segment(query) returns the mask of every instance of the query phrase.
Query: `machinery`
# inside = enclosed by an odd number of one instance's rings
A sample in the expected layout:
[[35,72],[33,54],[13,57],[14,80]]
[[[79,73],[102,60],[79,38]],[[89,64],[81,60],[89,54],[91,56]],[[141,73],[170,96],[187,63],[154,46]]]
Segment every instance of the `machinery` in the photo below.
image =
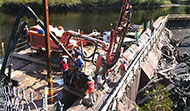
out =
[[[108,52],[106,56],[106,61],[103,56],[99,55],[97,59],[96,70],[99,70],[100,67],[103,66],[105,71],[104,70],[104,75],[105,79],[107,79],[109,71],[107,70],[113,67],[117,62],[120,56],[120,54],[122,51],[122,44],[127,33],[129,29],[129,25],[132,15],[132,7],[129,3],[128,0],[123,0],[123,1],[119,17],[117,22],[116,23],[115,28],[111,30],[111,34],[109,38],[110,38],[109,43],[110,43],[109,45]],[[119,39],[119,40],[117,39],[118,37]]]
[[[45,33],[42,28],[38,25],[37,25],[30,27],[28,31],[27,30],[27,35],[29,44],[33,49],[40,50],[45,49]],[[66,49],[66,50],[71,51],[73,46],[74,48],[77,44],[77,41],[75,40],[71,40],[68,42],[62,40],[61,37],[64,32],[65,32],[63,28],[59,27],[60,28],[55,28],[51,25],[49,25],[49,28],[50,30],[55,36],[59,41],[59,42],[63,44]],[[52,52],[61,52],[63,51],[58,49],[60,48],[51,40],[50,41],[50,47]]]
[[[15,82],[14,81],[10,79],[11,71],[11,66],[9,63],[9,70],[8,74],[5,74],[5,70],[8,64],[11,53],[13,52],[15,48],[15,44],[16,44],[20,34],[24,28],[26,24],[24,23],[26,22],[21,22],[21,21],[24,17],[31,18],[44,30],[45,30],[44,24],[43,23],[37,16],[29,6],[25,6],[25,5],[19,10],[18,15],[16,19],[16,21],[13,26],[13,31],[12,29],[11,35],[7,49],[2,66],[1,70],[0,77],[1,84],[8,85],[12,83],[13,82]],[[50,34],[51,39],[60,49],[61,50],[66,54],[67,54],[70,59],[71,59],[74,64],[75,62],[75,61],[70,54],[65,48],[59,41],[51,31]],[[12,84],[14,85],[14,83]]]
[[[70,85],[77,89],[82,89],[86,83],[87,79],[87,75],[86,75],[80,71],[80,75],[75,68],[76,61],[73,58],[69,52],[67,47],[72,37],[79,41],[85,40],[91,43],[96,46],[95,47],[93,53],[88,56],[85,53],[82,42],[80,43],[81,47],[82,53],[83,58],[91,58],[91,62],[95,65],[97,70],[102,66],[103,66],[105,79],[108,73],[108,69],[112,68],[115,65],[119,58],[122,51],[122,44],[128,30],[129,25],[132,14],[132,11],[131,6],[128,2],[128,0],[123,0],[123,2],[121,10],[118,21],[117,22],[115,27],[111,31],[110,39],[108,44],[105,42],[96,38],[90,37],[86,35],[76,32],[69,30],[71,31],[64,31],[61,38],[55,37],[57,36],[51,32],[53,31],[50,31],[50,33],[51,43],[55,45],[58,50],[61,50],[61,54],[62,53],[66,54],[73,63],[73,68],[70,72],[70,80],[69,85]],[[18,39],[19,35],[26,24],[22,23],[21,20],[24,16],[28,18],[32,18],[44,31],[46,29],[45,28],[43,23],[32,10],[31,8],[27,6],[23,6],[19,11],[15,24],[14,24],[10,39],[6,53],[1,70],[0,76],[0,80],[2,84],[3,83],[7,85],[13,82],[14,81],[10,79],[11,71],[11,65],[7,63],[9,63],[9,59],[12,52],[14,51],[15,45]],[[102,56],[98,50],[96,50],[100,47],[106,52],[107,52],[106,56]],[[5,70],[8,64],[8,66],[9,66],[9,70],[8,74],[5,74]],[[31,44],[33,41],[32,42],[33,37],[32,36],[29,40]],[[97,55],[97,59],[95,59],[95,55]]]
[[[21,21],[24,17],[31,18],[37,23],[42,30],[45,30],[44,24],[43,23],[37,16],[29,6],[24,5],[19,11],[15,22],[13,26],[13,31],[12,29],[11,35],[7,49],[2,66],[0,76],[1,85],[10,85],[10,86],[18,84],[18,83],[10,78],[11,76],[11,64],[9,64],[9,59],[11,55],[11,53],[15,50],[15,46],[19,37],[26,25],[26,22],[23,22]],[[62,38],[60,38],[60,39],[53,34],[51,30],[50,33],[51,42],[59,51],[60,49],[62,54],[63,53],[68,56],[71,61],[72,61],[74,65],[72,70],[71,73],[71,77],[70,86],[71,84],[74,87],[78,87],[78,89],[82,89],[83,85],[80,85],[86,83],[84,80],[86,80],[87,76],[84,73],[78,74],[81,75],[76,77],[77,70],[75,68],[75,61],[67,49],[66,49],[70,41],[71,37],[81,38],[94,44],[96,44],[96,48],[98,46],[97,43],[99,43],[102,47],[106,47],[106,44],[102,41],[99,40],[95,38],[92,38],[88,36],[77,33],[78,32],[68,31],[63,33]],[[30,43],[34,45],[35,42],[33,41],[42,41],[45,39],[39,40],[45,36],[42,34],[35,33],[35,31],[33,32],[35,36],[29,38]],[[76,84],[76,86],[74,86],[74,83],[72,82],[78,83],[81,81],[81,77],[82,78],[84,83]],[[42,48],[44,47],[44,43],[37,46],[38,47]],[[6,71],[7,65],[9,69],[7,74],[5,74],[5,69]],[[32,32],[28,32],[29,36]],[[37,39],[37,40],[34,39],[38,38]],[[63,37],[65,39],[63,40]],[[92,57],[92,55],[89,56]],[[58,50],[53,50],[56,51]],[[38,44],[37,42],[36,44]],[[101,45],[102,44],[104,45]]]
[[[104,48],[107,48],[107,43],[98,39],[96,39],[98,35],[95,36],[91,34],[90,36],[83,33],[76,32],[71,30],[65,31],[60,25],[58,28],[51,25],[49,25],[50,30],[64,47],[68,50],[66,51],[72,52],[73,48],[78,47],[76,46],[81,45],[81,41],[83,45],[87,45],[87,43],[95,44],[95,42],[96,42]],[[45,35],[43,29],[38,25],[37,25],[30,27],[30,28],[27,32],[29,43],[32,48],[38,50],[45,48],[45,42],[44,44],[45,39]],[[56,53],[60,53],[60,55],[64,55],[63,51],[51,40],[50,39],[50,43],[51,51]],[[94,37],[91,37],[92,36]]]

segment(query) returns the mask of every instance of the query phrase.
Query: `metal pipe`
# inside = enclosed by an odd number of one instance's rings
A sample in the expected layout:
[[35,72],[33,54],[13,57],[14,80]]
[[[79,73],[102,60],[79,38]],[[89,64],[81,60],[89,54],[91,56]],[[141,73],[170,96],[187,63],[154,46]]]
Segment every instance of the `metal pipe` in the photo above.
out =
[[49,103],[53,103],[54,100],[53,95],[53,82],[52,75],[51,71],[52,73],[51,58],[50,46],[50,42],[49,27],[49,20],[48,5],[48,0],[43,0],[44,12],[45,16],[44,14],[44,18],[45,34],[45,41],[46,45],[47,61],[47,69],[48,83],[49,91],[49,95],[51,98],[49,99]]

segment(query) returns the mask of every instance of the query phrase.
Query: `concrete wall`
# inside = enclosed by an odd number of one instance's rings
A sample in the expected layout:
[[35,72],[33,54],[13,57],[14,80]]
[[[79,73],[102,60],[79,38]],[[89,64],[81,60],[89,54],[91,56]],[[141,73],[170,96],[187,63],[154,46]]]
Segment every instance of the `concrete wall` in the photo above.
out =
[[[135,101],[136,100],[136,96],[138,92],[139,88],[139,86],[143,87],[154,75],[154,72],[157,68],[157,66],[161,57],[161,51],[160,51],[162,43],[160,42],[165,39],[163,36],[162,32],[165,28],[165,24],[167,20],[167,18],[163,17],[161,17],[157,19],[153,25],[155,28],[154,32],[152,32],[148,29],[141,35],[139,41],[139,45],[136,45],[134,44],[128,49],[123,53],[124,58],[128,61],[129,61],[129,64],[127,65],[130,65],[130,61],[132,62],[136,62],[132,59],[137,59],[137,61],[130,72],[129,72],[125,74],[129,74],[126,83],[127,81],[126,88],[127,96],[131,101]],[[140,58],[136,58],[139,57],[135,55],[140,54]]]

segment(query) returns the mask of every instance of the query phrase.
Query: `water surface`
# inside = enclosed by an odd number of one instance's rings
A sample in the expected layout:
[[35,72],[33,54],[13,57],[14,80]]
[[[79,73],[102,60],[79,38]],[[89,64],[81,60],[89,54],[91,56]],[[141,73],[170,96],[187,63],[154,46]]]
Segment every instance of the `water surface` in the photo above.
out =
[[[58,26],[60,25],[64,27],[66,30],[71,29],[76,31],[80,29],[86,33],[90,33],[93,29],[95,29],[100,32],[102,32],[106,30],[110,30],[110,23],[114,23],[117,21],[119,14],[119,10],[100,10],[98,11],[92,11],[78,12],[58,13],[50,13],[50,23],[53,23]],[[159,8],[143,10],[141,9],[137,9],[133,10],[132,23],[137,24],[141,24],[146,22],[151,19],[155,20],[160,16],[164,16],[168,14],[190,14],[190,8],[188,7],[174,7],[170,8]],[[12,31],[13,25],[18,14],[14,13],[0,13],[0,40],[6,43],[6,46],[9,39],[11,31]],[[35,24],[34,20],[29,20],[29,22],[30,26]],[[38,14],[42,20],[43,18],[42,13],[37,13],[37,16]]]

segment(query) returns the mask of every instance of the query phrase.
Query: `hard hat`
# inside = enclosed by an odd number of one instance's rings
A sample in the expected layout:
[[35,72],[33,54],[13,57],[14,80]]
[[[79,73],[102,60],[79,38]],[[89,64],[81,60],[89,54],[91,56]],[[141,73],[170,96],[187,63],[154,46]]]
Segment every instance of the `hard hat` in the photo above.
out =
[[25,28],[28,28],[27,24],[26,26],[25,24]]
[[124,64],[127,63],[125,59],[123,62]]
[[67,59],[65,58],[63,58],[63,62],[67,63]]
[[92,78],[91,76],[90,76],[88,76],[88,80],[90,80],[91,82]]
[[81,56],[79,54],[78,59],[81,59]]
[[58,30],[63,30],[63,28],[64,27],[60,26],[59,25]]
[[75,52],[73,50],[72,55],[75,55]]

